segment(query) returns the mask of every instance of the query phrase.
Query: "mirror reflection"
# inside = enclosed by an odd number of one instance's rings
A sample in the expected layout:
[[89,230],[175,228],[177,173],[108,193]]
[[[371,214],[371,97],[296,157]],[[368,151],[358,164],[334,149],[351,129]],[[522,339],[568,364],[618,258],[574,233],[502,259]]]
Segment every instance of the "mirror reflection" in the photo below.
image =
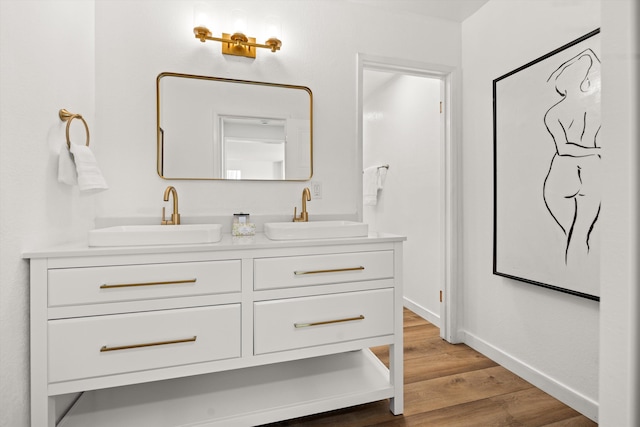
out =
[[157,77],[158,174],[165,179],[279,180],[309,180],[312,175],[312,95],[310,89],[302,86],[285,85],[171,73],[162,73]]

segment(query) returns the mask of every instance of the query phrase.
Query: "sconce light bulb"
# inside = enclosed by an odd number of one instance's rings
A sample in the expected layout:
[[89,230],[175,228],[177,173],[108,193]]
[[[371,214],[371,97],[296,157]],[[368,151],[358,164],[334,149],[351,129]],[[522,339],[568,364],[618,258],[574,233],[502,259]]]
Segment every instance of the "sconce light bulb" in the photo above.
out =
[[266,36],[268,40],[274,39],[275,40],[281,40],[281,26],[280,19],[276,16],[271,15],[266,17],[265,22],[265,28]]
[[234,9],[231,13],[231,17],[233,28],[232,26],[233,34],[243,35],[247,34],[247,21],[246,14],[243,10],[239,9]]
[[211,27],[212,15],[209,6],[203,2],[199,2],[195,4],[193,13],[193,28],[203,28],[207,29]]

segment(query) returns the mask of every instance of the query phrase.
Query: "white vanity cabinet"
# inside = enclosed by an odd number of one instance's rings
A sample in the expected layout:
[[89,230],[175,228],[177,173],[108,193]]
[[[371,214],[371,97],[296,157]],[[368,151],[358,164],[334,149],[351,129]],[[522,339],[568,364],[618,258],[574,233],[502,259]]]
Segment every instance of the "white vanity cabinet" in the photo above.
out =
[[[95,248],[68,247],[29,252],[31,266],[31,427],[56,426],[56,395],[80,396],[58,425],[66,427],[103,426],[169,427],[178,426],[252,426],[389,398],[392,413],[401,414],[403,406],[402,331],[402,236],[378,235],[360,238],[273,242],[260,235],[250,238],[225,237],[217,244],[198,245]],[[367,348],[390,345],[390,368],[386,368]]]

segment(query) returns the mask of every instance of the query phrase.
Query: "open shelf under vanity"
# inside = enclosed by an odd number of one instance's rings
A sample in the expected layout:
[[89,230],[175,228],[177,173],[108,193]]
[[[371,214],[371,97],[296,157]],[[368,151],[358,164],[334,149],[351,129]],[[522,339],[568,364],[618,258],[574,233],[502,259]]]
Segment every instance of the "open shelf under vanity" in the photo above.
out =
[[206,426],[251,426],[330,410],[338,406],[342,407],[351,406],[392,397],[393,388],[389,381],[389,371],[368,349],[350,352],[196,376],[85,392],[65,416],[58,427],[87,427],[127,426],[144,427]]

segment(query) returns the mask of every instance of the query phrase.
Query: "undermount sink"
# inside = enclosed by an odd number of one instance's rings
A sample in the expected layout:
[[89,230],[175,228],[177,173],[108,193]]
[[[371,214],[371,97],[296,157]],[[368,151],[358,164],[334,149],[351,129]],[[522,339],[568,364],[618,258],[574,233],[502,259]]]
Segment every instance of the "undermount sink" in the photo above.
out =
[[368,234],[368,224],[364,223],[349,221],[313,221],[309,222],[286,222],[264,223],[264,232],[267,237],[272,240],[293,240],[354,237],[366,237]]
[[124,246],[182,244],[214,243],[220,241],[222,236],[220,224],[187,224],[183,225],[141,225],[119,226],[97,229],[89,231],[89,246]]

